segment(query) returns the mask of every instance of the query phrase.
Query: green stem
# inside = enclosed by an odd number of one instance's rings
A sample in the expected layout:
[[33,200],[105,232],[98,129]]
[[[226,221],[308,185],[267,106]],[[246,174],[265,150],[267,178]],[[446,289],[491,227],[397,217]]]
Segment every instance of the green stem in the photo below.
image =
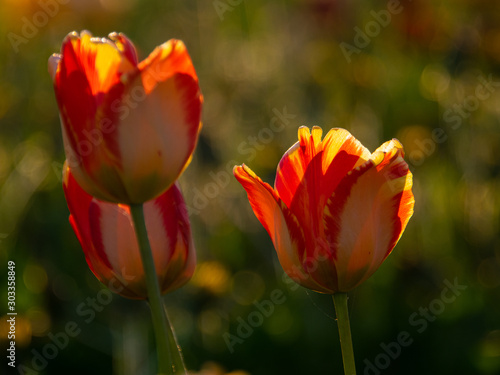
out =
[[144,271],[148,294],[148,299],[151,310],[154,331],[156,338],[159,375],[183,375],[187,373],[181,353],[171,326],[168,319],[163,303],[153,257],[148,237],[142,204],[130,205],[131,213],[138,241]]
[[333,297],[337,318],[337,322],[338,326],[343,360],[344,370],[345,375],[356,375],[356,371],[352,341],[351,335],[347,301],[347,293],[334,293]]

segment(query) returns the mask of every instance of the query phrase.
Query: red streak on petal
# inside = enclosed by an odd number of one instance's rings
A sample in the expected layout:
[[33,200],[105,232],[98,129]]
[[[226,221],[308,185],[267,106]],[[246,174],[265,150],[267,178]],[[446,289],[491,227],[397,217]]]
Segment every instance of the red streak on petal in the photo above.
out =
[[[114,269],[110,262],[107,254],[104,242],[104,233],[102,232],[101,217],[102,214],[101,209],[97,200],[93,200],[90,206],[89,211],[89,217],[91,228],[92,238],[92,242],[95,248],[95,252],[93,262],[100,262],[110,269]],[[114,270],[119,272],[121,270]],[[112,251],[117,249],[111,249]]]

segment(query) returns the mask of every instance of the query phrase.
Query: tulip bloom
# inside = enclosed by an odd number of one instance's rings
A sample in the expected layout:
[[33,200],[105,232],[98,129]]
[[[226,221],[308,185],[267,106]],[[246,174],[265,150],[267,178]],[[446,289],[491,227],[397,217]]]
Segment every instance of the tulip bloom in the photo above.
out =
[[346,292],[356,287],[374,273],[396,245],[413,213],[412,175],[405,161],[402,145],[394,139],[383,144],[372,154],[345,129],[331,129],[322,141],[322,129],[314,126],[311,133],[307,127],[301,127],[298,133],[299,141],[286,152],[278,166],[274,189],[245,165],[234,167],[235,176],[245,189],[253,211],[272,239],[283,269],[294,281],[307,288],[324,293]]
[[[128,206],[101,201],[87,194],[77,183],[69,167],[66,164],[63,173],[63,187],[70,212],[70,222],[82,246],[88,265],[96,277],[113,291],[125,297],[136,299],[144,299],[148,297],[144,273],[135,230]],[[187,282],[194,272],[196,258],[187,211],[182,195],[176,184],[155,199],[144,203],[144,214],[160,289],[163,294],[178,288]]]
[[129,204],[142,203],[158,196],[171,186],[190,162],[201,127],[201,108],[203,99],[198,84],[198,79],[185,46],[181,41],[171,40],[156,48],[146,59],[139,63],[135,47],[124,34],[111,33],[108,38],[93,38],[89,32],[84,31],[79,35],[75,32],[69,33],[62,43],[61,53],[52,55],[49,60],[49,71],[52,77],[60,115],[67,161],[78,184],[88,193],[102,200]]

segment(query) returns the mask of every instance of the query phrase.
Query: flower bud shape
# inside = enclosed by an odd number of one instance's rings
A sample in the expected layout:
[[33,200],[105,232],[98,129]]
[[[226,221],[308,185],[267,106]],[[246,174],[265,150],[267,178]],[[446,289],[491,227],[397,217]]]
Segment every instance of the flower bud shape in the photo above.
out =
[[253,211],[270,236],[284,271],[298,284],[321,293],[347,292],[359,285],[374,273],[394,248],[413,213],[414,201],[412,190],[412,175],[404,158],[403,146],[396,139],[386,142],[372,154],[345,129],[331,129],[322,141],[322,129],[315,126],[311,131],[306,127],[299,127],[298,141],[286,152],[278,165],[274,188],[263,181],[245,165],[234,167],[234,175],[246,190]]
[[[96,277],[111,290],[125,297],[135,299],[147,299],[147,290],[145,276],[136,235],[129,206],[102,201],[86,193],[78,184],[71,170],[66,164],[63,171],[63,187],[70,212],[70,222],[83,249],[88,265]],[[175,183],[165,192],[158,197],[143,204],[146,226],[151,247],[160,289],[163,294],[179,288],[190,279],[194,271],[196,259],[187,211],[182,194]]]
[[136,50],[131,41],[123,34],[113,33],[107,38],[94,38],[87,30],[78,34],[74,32],[67,35],[62,44],[61,53],[52,55],[49,60],[49,72],[53,80],[56,98],[59,108],[66,159],[76,181],[87,193],[101,200],[128,204],[142,203],[158,196],[171,186],[190,162],[201,127],[201,109],[203,99],[192,62],[182,41],[171,40],[156,48],[145,60],[138,62]]

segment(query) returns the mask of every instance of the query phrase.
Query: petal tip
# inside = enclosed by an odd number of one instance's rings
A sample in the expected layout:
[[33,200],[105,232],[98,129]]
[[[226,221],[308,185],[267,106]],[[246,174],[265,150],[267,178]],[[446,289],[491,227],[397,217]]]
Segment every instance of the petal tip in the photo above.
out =
[[49,57],[48,64],[48,70],[53,82],[55,82],[55,80],[60,60],[61,60],[61,55],[59,54],[54,53]]
[[243,169],[244,165],[244,164],[240,165],[235,165],[233,168],[233,175],[235,175],[235,176]]

